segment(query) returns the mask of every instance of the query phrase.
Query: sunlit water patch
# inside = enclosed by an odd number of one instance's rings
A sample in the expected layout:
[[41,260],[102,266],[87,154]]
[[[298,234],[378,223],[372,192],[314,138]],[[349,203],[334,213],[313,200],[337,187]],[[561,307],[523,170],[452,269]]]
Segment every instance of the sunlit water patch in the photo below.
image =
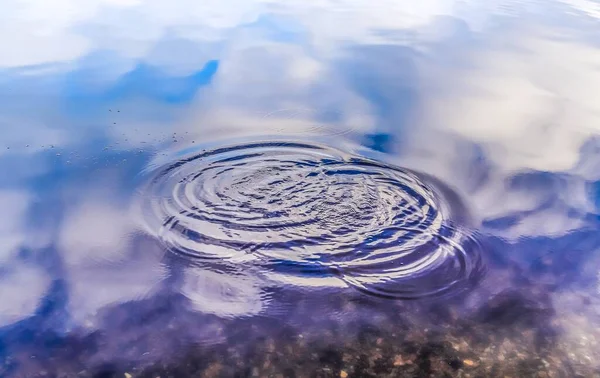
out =
[[349,286],[376,296],[407,299],[458,292],[475,282],[483,271],[479,245],[462,223],[457,197],[431,180],[411,171],[321,145],[290,142],[263,142],[228,146],[210,150],[202,150],[153,170],[141,196],[141,215],[148,232],[161,241],[167,250],[201,264],[225,264],[246,267],[269,281],[306,286]]

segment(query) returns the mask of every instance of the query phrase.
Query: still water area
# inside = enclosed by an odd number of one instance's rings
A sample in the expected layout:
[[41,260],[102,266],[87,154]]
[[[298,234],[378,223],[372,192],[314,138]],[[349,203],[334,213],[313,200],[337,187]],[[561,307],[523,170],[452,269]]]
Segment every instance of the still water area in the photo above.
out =
[[600,377],[600,4],[596,0],[390,1],[371,3],[364,0],[270,1],[61,0],[52,5],[20,0],[6,0],[0,25],[0,206],[0,377],[474,377]]

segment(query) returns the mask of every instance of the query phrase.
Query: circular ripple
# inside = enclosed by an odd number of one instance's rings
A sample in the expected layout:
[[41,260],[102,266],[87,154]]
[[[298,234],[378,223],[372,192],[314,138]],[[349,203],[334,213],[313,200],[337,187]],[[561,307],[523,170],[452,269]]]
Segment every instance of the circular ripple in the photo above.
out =
[[305,285],[314,282],[344,283],[374,295],[395,298],[416,298],[462,290],[476,279],[482,271],[478,245],[473,238],[453,224],[452,205],[435,185],[412,172],[326,147],[312,144],[269,142],[239,145],[202,152],[157,170],[144,191],[143,216],[149,232],[159,238],[170,251],[196,260],[245,264],[256,267],[271,280]]

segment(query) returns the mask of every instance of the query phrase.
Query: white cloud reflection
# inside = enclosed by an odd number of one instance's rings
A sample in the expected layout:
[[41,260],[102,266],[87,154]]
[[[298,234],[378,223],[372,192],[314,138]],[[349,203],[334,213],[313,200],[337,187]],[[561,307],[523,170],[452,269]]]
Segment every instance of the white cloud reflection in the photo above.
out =
[[[409,164],[438,176],[459,190],[481,221],[519,215],[516,222],[498,233],[509,238],[543,235],[560,235],[585,225],[584,215],[595,210],[594,200],[587,192],[585,179],[598,179],[597,163],[583,163],[582,159],[595,159],[593,155],[582,155],[582,146],[600,133],[600,107],[595,94],[600,86],[600,50],[578,39],[575,31],[567,28],[551,29],[531,25],[515,28],[497,35],[490,35],[485,46],[460,47],[460,64],[446,64],[439,60],[432,59],[419,66],[421,100],[412,123],[414,132],[409,134],[406,154]],[[552,189],[556,197],[551,207],[540,208],[548,198],[545,189],[530,187],[522,189],[509,185],[514,174],[530,174],[535,172],[571,173],[564,183]],[[474,185],[479,179],[474,170],[468,168],[476,159],[473,146],[480,148],[489,167],[486,179]]]
[[181,291],[190,301],[193,308],[198,311],[224,317],[233,317],[255,315],[260,313],[266,305],[266,298],[259,278],[250,274],[245,274],[241,272],[225,273],[192,266],[185,269]]
[[600,3],[596,0],[560,0],[564,3],[570,6],[575,10],[580,11],[594,18],[600,19]]
[[[422,105],[422,121],[427,125],[456,133],[468,140],[483,145],[492,160],[498,167],[511,171],[522,169],[530,169],[546,171],[565,171],[573,168],[578,161],[581,147],[586,140],[600,132],[600,105],[595,99],[597,90],[600,86],[600,50],[574,39],[566,33],[561,36],[544,30],[532,30],[528,28],[499,37],[488,46],[466,53],[469,64],[462,67],[441,68],[434,78],[444,90],[428,93]],[[565,55],[570,58],[567,65],[564,60]]]
[[167,275],[167,270],[161,261],[163,253],[156,245],[147,243],[140,245],[135,243],[136,227],[132,217],[132,213],[127,205],[117,205],[123,201],[121,195],[113,185],[115,178],[110,171],[97,173],[95,179],[78,186],[78,195],[70,196],[69,209],[60,227],[58,244],[60,257],[63,262],[70,292],[68,308],[73,320],[79,325],[94,327],[99,319],[97,316],[101,310],[119,304],[146,298],[154,294]]
[[31,316],[38,307],[43,297],[48,291],[51,280],[49,276],[40,268],[20,263],[18,264],[13,264],[7,272],[1,274],[0,279],[0,291],[2,294],[2,299],[0,302],[0,327],[5,326]]
[[0,302],[0,327],[16,322],[32,315],[37,308],[50,286],[51,278],[47,273],[44,268],[34,264],[30,261],[23,261],[18,257],[20,249],[30,246],[41,246],[44,237],[38,233],[28,233],[26,224],[28,217],[28,211],[32,202],[32,196],[22,191],[10,190],[0,190],[0,207],[3,212],[0,218],[0,290],[2,294]]
[[28,208],[31,200],[30,195],[23,192],[5,190],[0,192],[0,209],[2,207],[3,215],[0,219],[0,263],[5,263],[13,259],[17,249],[26,241],[26,236],[23,230],[25,225]]
[[148,55],[156,41],[169,34],[204,43],[224,40],[241,27],[256,22],[264,22],[264,16],[276,15],[290,18],[284,23],[280,23],[277,27],[289,28],[294,22],[307,28],[313,45],[324,52],[333,49],[342,41],[349,41],[365,43],[384,41],[381,32],[397,30],[404,31],[427,25],[440,16],[457,16],[469,21],[475,27],[486,24],[486,15],[503,12],[507,9],[526,7],[526,3],[507,0],[490,2],[484,6],[472,1],[423,0],[418,2],[401,2],[389,0],[372,3],[361,0],[322,0],[309,2],[294,0],[282,4],[275,1],[209,0],[200,2],[189,0],[170,2],[159,0],[59,0],[48,3],[31,0],[4,0],[2,7],[4,11],[0,19],[2,66],[13,67],[54,62],[68,62],[95,50],[110,49],[126,56],[138,58]]

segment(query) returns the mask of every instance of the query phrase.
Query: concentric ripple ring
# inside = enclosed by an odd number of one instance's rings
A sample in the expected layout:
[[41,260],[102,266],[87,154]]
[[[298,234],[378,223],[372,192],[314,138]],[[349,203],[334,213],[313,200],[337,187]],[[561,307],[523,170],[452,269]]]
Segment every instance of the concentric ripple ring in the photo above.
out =
[[142,193],[142,215],[148,232],[159,239],[169,251],[196,261],[256,266],[270,278],[287,277],[286,282],[294,282],[293,277],[332,277],[364,292],[382,297],[410,299],[448,293],[464,289],[480,276],[482,269],[479,244],[453,217],[452,205],[432,181],[410,171],[320,145],[294,142],[264,142],[229,146],[197,153],[155,170]]

